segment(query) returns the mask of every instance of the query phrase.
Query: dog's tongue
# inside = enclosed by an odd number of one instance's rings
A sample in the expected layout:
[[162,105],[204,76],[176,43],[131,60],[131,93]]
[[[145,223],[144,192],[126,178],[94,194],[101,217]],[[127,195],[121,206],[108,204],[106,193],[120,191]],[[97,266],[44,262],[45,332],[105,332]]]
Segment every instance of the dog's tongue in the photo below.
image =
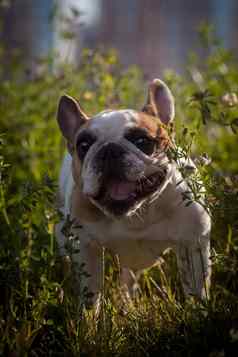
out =
[[108,186],[108,192],[110,196],[113,200],[125,200],[131,197],[132,197],[133,193],[135,192],[136,184],[132,182],[112,181]]

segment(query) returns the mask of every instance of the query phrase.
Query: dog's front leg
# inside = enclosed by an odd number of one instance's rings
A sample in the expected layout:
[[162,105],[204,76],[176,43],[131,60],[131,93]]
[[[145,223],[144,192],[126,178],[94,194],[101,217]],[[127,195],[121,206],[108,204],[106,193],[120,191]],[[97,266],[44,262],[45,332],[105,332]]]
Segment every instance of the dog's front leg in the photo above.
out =
[[195,296],[202,299],[209,298],[209,292],[211,272],[210,249],[210,244],[209,237],[205,236],[206,237],[202,237],[195,242],[188,241],[180,243],[176,248],[177,262],[181,277],[182,284],[184,289],[185,295],[190,296],[190,295]]
[[[89,239],[84,240],[84,236],[79,242],[79,249],[72,253],[71,257],[72,259],[74,275],[76,292],[78,294],[80,302],[85,302],[86,305],[91,302],[94,303],[97,299],[98,296],[101,289],[102,273],[102,255],[101,248],[93,241],[87,240]],[[93,294],[92,298],[88,298],[88,293]]]
[[67,258],[65,261],[65,269],[68,273],[69,267],[68,258],[71,262],[71,266],[70,270],[73,274],[74,286],[75,291],[81,301],[86,300],[87,291],[93,294],[92,302],[96,301],[98,295],[101,289],[101,275],[102,267],[101,257],[102,255],[101,250],[102,250],[94,240],[84,230],[82,226],[80,229],[73,229],[72,231],[73,239],[66,237],[63,231],[63,227],[65,226],[65,221],[61,221],[55,225],[55,232],[60,256]]

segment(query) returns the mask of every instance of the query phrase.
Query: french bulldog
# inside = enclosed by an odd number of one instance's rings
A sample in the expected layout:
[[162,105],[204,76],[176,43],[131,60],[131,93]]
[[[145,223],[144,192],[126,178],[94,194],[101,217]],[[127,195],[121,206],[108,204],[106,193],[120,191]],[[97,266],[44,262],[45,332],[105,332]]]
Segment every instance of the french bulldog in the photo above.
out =
[[[187,179],[182,176],[178,162],[170,158],[168,154],[174,143],[168,132],[175,115],[174,99],[170,90],[164,82],[155,78],[149,85],[147,101],[141,111],[128,109],[120,110],[106,110],[90,118],[84,112],[76,100],[64,94],[59,101],[57,117],[59,127],[67,142],[68,152],[64,159],[61,171],[59,184],[60,208],[64,218],[56,227],[56,234],[61,254],[67,255],[65,248],[67,241],[62,229],[68,216],[75,224],[74,232],[79,238],[80,243],[79,250],[71,256],[76,263],[85,263],[85,269],[90,275],[87,281],[88,289],[97,297],[101,290],[102,246],[119,258],[121,270],[121,283],[131,287],[132,281],[129,271],[138,272],[155,264],[161,254],[170,247],[176,252],[178,266],[185,295],[192,295],[202,299],[208,297],[211,271],[210,250],[210,237],[211,221],[208,212],[200,202],[192,201],[189,205],[185,198],[190,190]],[[196,170],[194,163],[190,160],[190,165]]]

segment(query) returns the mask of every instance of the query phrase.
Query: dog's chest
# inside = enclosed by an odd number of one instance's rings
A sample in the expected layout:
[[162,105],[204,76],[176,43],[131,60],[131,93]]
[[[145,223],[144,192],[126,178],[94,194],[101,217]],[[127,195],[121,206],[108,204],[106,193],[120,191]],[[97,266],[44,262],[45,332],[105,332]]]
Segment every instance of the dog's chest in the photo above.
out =
[[91,236],[98,241],[99,244],[106,246],[111,246],[117,244],[114,242],[120,242],[120,244],[125,244],[129,241],[135,242],[139,241],[162,240],[168,240],[170,233],[169,224],[169,220],[165,218],[165,219],[158,223],[142,223],[135,226],[135,225],[132,226],[119,221],[111,222],[99,222],[91,224],[86,224],[85,227]]
[[120,264],[125,267],[136,270],[140,270],[153,265],[162,253],[168,248],[172,247],[171,242],[165,241],[137,239],[133,241],[129,240],[125,240],[124,242],[113,240],[115,241],[107,243],[107,247],[112,254],[116,254],[119,256]]
[[87,230],[93,242],[96,242],[99,246],[103,246],[109,250],[114,255],[119,255],[121,265],[137,270],[143,269],[154,264],[154,263],[165,249],[172,247],[173,243],[169,238],[169,225],[165,222],[159,224],[147,226],[140,229],[131,229],[118,222],[111,224],[99,223],[96,225],[91,225],[87,226]]

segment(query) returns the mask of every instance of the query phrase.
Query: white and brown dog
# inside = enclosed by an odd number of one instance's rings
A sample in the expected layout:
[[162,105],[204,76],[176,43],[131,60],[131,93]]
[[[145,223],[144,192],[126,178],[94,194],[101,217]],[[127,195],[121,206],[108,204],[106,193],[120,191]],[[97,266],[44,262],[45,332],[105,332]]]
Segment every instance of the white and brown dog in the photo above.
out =
[[[96,294],[100,291],[101,247],[106,247],[113,254],[119,256],[123,282],[129,283],[127,271],[131,270],[137,272],[153,265],[163,251],[170,247],[175,251],[185,293],[202,298],[206,297],[210,279],[210,230],[211,226],[210,217],[202,205],[195,201],[188,205],[183,195],[189,191],[187,182],[182,177],[176,162],[169,160],[167,153],[168,148],[173,145],[169,137],[167,128],[174,117],[174,100],[169,88],[160,79],[155,79],[149,86],[147,102],[142,111],[128,110],[108,110],[89,118],[74,99],[68,96],[62,96],[59,103],[57,120],[63,135],[67,139],[69,153],[64,160],[60,177],[60,190],[61,210],[65,218],[70,216],[77,223],[75,228],[80,240],[80,252],[73,254],[73,261],[86,263],[85,267],[90,276],[88,283],[89,290]],[[65,248],[66,238],[62,232],[64,220],[56,226],[56,233],[61,254],[67,254]]]

